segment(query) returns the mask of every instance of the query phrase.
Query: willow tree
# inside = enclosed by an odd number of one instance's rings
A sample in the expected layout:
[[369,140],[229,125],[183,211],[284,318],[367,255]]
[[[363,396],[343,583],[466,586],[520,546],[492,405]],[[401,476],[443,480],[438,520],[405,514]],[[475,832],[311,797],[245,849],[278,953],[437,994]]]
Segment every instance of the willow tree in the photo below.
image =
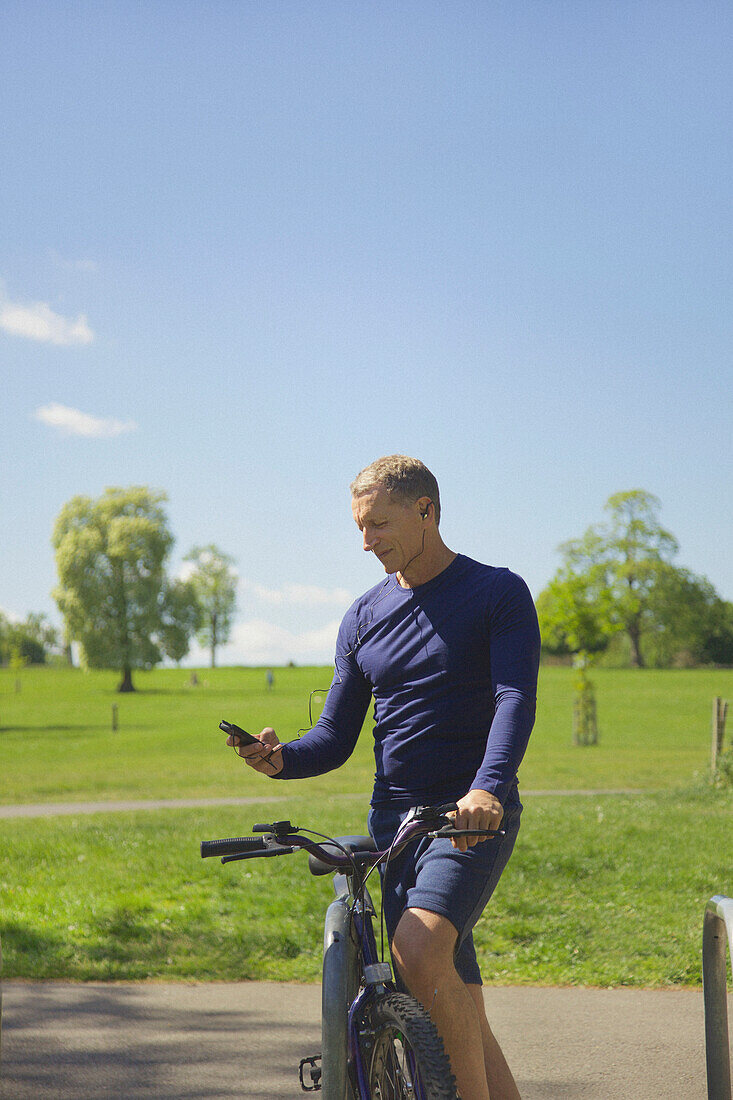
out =
[[122,676],[118,691],[133,691],[132,670],[153,667],[166,655],[178,660],[188,650],[188,639],[198,621],[194,589],[168,580],[165,567],[173,542],[164,508],[165,494],[144,487],[109,488],[99,499],[76,495],[63,507],[54,525],[53,538],[59,581],[53,595],[64,618],[67,637],[79,644],[83,666],[119,669]]

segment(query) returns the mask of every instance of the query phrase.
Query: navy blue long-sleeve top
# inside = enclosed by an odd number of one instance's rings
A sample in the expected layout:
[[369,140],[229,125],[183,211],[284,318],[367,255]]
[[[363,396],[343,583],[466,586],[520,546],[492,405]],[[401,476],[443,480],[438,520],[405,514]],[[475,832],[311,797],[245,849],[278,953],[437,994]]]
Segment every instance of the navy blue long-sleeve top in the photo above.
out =
[[389,802],[399,807],[456,800],[476,787],[493,793],[504,805],[517,800],[517,773],[534,723],[540,640],[535,608],[525,581],[507,569],[487,566],[459,554],[444,571],[425,584],[405,590],[391,575],[356,601],[344,617],[338,634],[334,678],[320,719],[305,736],[284,746],[282,779],[305,778],[339,767],[353,752],[370,703],[374,697],[375,804]]

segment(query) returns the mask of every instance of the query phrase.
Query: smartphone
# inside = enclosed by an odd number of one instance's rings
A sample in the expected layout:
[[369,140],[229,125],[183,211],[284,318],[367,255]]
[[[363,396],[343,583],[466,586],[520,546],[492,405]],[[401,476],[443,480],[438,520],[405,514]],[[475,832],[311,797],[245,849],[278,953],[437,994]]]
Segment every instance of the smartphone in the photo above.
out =
[[239,744],[244,745],[259,743],[257,738],[245,731],[235,724],[223,720],[218,727],[229,736],[234,736],[238,738]]

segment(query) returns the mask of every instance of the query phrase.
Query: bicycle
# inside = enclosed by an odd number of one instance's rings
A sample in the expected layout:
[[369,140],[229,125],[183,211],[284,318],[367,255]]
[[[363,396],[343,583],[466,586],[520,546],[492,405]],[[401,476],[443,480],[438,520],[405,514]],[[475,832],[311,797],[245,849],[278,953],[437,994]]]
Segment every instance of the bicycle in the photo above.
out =
[[416,999],[396,989],[390,964],[378,953],[374,928],[375,909],[367,887],[368,876],[382,862],[388,875],[389,864],[409,843],[423,837],[498,836],[503,830],[456,830],[447,814],[457,809],[454,803],[436,807],[414,807],[406,816],[390,847],[380,852],[370,836],[329,837],[284,821],[254,825],[252,831],[263,835],[201,842],[201,857],[220,856],[222,862],[287,855],[301,849],[308,851],[308,868],[314,876],[334,873],[335,900],[329,905],[325,916],[322,985],[322,1053],[301,1060],[299,1074],[303,1091],[323,1091],[325,1100],[457,1100],[456,1086],[447,1055],[429,1014]]

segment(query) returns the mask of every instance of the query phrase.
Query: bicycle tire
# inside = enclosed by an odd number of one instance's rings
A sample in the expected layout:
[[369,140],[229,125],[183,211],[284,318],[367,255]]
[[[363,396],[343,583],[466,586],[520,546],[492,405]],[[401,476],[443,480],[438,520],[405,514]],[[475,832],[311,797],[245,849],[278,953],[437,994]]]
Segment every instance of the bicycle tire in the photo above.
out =
[[442,1042],[428,1013],[413,997],[399,993],[389,993],[379,998],[371,1005],[360,1036],[361,1053],[372,1100],[457,1100],[456,1084]]

